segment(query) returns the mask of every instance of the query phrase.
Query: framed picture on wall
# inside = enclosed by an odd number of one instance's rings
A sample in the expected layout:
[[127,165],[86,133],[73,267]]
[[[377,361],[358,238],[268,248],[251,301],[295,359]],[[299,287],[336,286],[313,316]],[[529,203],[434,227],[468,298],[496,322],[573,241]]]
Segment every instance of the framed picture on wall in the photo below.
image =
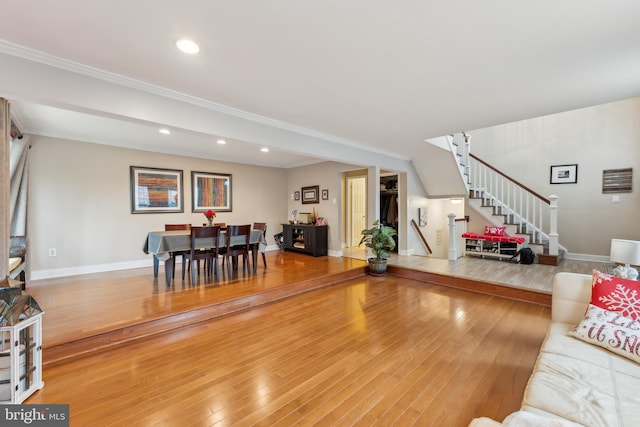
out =
[[422,227],[426,226],[427,224],[427,208],[418,208],[419,226]]
[[131,213],[170,213],[183,212],[183,170],[177,170],[130,166]]
[[314,186],[304,187],[301,188],[302,200],[302,204],[306,204],[319,203],[319,186],[318,185]]
[[300,191],[294,191],[294,199],[295,201],[299,201],[300,199]]
[[551,166],[550,173],[550,184],[564,184],[577,183],[577,176],[578,164],[568,164],[566,165],[561,165]]
[[322,200],[328,200],[329,198],[329,190],[327,189],[323,189],[322,192]]
[[192,183],[192,212],[204,212],[208,210],[213,210],[217,212],[232,212],[232,174],[201,172],[191,171]]

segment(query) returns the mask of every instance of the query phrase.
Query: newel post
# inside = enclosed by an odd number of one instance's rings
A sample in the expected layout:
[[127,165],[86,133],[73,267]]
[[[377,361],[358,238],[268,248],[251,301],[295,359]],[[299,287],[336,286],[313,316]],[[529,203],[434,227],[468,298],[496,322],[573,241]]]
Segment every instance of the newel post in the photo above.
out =
[[457,241],[458,241],[456,228],[457,228],[455,221],[456,215],[457,214],[451,213],[447,215],[449,219],[449,242],[448,261],[457,261]]
[[550,219],[549,246],[549,255],[557,256],[559,252],[559,240],[557,215],[558,205],[557,201],[559,196],[553,195],[548,197],[550,201],[549,208]]

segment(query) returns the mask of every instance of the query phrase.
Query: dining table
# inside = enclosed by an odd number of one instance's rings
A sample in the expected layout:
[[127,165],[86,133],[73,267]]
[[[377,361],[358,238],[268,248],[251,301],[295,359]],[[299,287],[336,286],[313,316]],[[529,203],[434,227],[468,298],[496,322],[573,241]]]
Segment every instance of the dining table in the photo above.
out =
[[[159,261],[164,261],[166,282],[168,286],[171,284],[175,265],[175,258],[170,255],[171,252],[189,251],[191,248],[191,235],[190,230],[173,230],[169,231],[152,231],[148,233],[143,245],[143,249],[144,253],[153,255],[153,267],[154,277],[158,277],[159,265]],[[266,241],[262,230],[252,229],[250,233],[250,244],[252,247],[252,252],[253,272],[255,273],[257,269],[258,252],[264,252],[266,248]],[[196,249],[202,249],[211,248],[215,246],[213,238],[196,239]],[[245,243],[245,235],[231,237],[231,245],[240,245]],[[221,248],[226,246],[226,231],[222,230],[220,232],[218,245]]]

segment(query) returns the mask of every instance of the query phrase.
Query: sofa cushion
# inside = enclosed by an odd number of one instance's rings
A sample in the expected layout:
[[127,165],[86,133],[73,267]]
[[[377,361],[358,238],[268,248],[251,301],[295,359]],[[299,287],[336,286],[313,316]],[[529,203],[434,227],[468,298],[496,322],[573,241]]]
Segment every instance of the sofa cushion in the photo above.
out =
[[608,311],[596,306],[590,304],[583,320],[574,328],[573,335],[584,341],[604,348],[629,359],[640,362],[640,322],[634,320],[623,316],[619,313]]
[[556,418],[552,418],[527,411],[521,410],[508,415],[504,420],[502,424],[505,427],[584,427],[580,425],[567,420]]
[[640,418],[640,395],[636,392],[640,379],[640,366],[632,361],[593,345],[578,340],[568,334],[575,328],[575,324],[563,323],[552,323],[547,334],[525,392],[522,408],[535,408],[540,412],[563,418],[587,426],[635,426]]
[[603,273],[597,270],[593,270],[592,281],[592,293],[591,304],[602,308],[609,311],[618,312],[627,317],[630,317],[635,320],[640,320],[640,282],[635,280],[625,279]]

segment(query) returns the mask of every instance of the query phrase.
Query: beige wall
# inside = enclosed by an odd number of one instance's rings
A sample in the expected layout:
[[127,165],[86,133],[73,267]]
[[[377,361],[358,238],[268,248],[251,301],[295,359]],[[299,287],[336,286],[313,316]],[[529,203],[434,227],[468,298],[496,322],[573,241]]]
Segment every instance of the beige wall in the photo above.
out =
[[[627,100],[499,126],[469,132],[472,136],[471,149],[474,154],[545,197],[554,194],[559,196],[559,218],[558,225],[561,244],[567,248],[570,254],[586,254],[608,256],[611,238],[640,240],[640,227],[636,224],[640,207],[640,97]],[[619,194],[620,203],[612,203],[612,194],[602,194],[602,170],[633,167],[633,192]],[[578,184],[550,184],[550,165],[578,164]]]
[[[295,168],[287,169],[287,213],[294,209],[300,212],[311,212],[314,207],[318,215],[323,217],[329,228],[329,236],[328,240],[329,254],[336,256],[340,255],[342,250],[342,239],[341,218],[342,202],[341,191],[342,173],[355,168],[353,165],[335,162],[324,162],[318,164]],[[313,186],[318,185],[321,194],[323,189],[328,189],[329,200],[323,200],[320,193],[319,204],[303,204],[299,201],[293,200],[294,191],[301,191],[301,187]],[[287,216],[287,220],[292,218]]]
[[[281,228],[280,223],[286,220],[287,197],[283,189],[287,188],[287,178],[285,169],[252,166],[125,149],[102,145],[33,136],[31,140],[31,150],[29,224],[30,228],[33,279],[95,271],[150,265],[151,257],[143,253],[142,247],[148,231],[164,229],[164,223],[190,223],[196,225],[206,222],[203,213],[191,213],[191,170],[232,174],[233,212],[220,212],[216,219],[220,222],[235,223],[268,222],[268,244],[274,246],[273,235]],[[130,197],[130,169],[131,165],[183,170],[184,188],[184,213],[142,214],[131,214]],[[57,248],[57,257],[48,257],[48,248]]]

